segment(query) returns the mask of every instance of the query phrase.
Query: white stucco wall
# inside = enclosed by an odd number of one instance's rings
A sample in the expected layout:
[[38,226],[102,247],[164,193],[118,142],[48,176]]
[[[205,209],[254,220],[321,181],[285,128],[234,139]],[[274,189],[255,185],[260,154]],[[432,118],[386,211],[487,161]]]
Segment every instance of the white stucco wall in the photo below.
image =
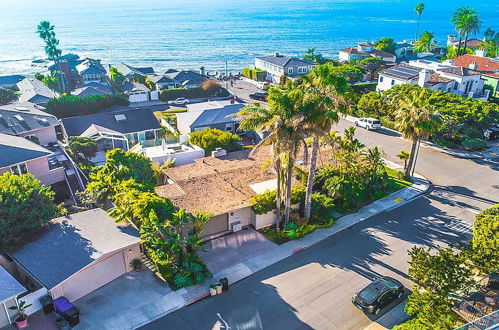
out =
[[259,229],[274,225],[275,221],[275,215],[274,211],[270,211],[266,213],[259,215],[255,215],[255,220],[254,225],[256,229]]
[[253,224],[255,215],[251,208],[252,207],[245,207],[231,212],[229,212],[228,216],[229,228],[231,231],[232,227],[232,223],[238,222],[239,221],[243,227],[252,224]]
[[[385,76],[381,74],[380,74],[378,79],[378,83],[376,89],[379,91],[383,91],[391,89],[394,85],[398,85],[407,83],[406,81],[398,80],[391,77]],[[392,81],[393,79],[394,83],[392,85]]]
[[35,135],[39,140],[40,145],[47,145],[50,143],[55,143],[57,140],[55,128],[56,127],[52,126],[50,127],[45,127],[31,132],[19,134],[19,136],[23,136],[22,137],[31,135]]

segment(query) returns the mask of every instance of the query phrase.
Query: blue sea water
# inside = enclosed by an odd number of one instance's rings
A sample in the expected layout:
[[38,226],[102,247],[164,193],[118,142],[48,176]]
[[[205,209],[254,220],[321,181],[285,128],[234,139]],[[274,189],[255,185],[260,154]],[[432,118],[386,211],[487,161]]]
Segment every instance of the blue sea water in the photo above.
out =
[[[102,63],[116,63],[123,62],[139,66],[152,66],[159,71],[169,68],[198,68],[203,65],[209,70],[223,70],[226,60],[230,70],[238,70],[252,63],[255,56],[277,52],[293,55],[301,55],[310,47],[327,56],[335,56],[339,50],[362,41],[370,41],[389,36],[399,40],[410,40],[414,38],[417,20],[413,9],[418,0],[182,0],[70,0],[1,0],[2,6],[0,21],[0,75],[16,73],[33,73],[44,69],[31,66],[32,60],[44,58],[43,43],[35,33],[37,23],[41,20],[48,20],[56,26],[56,31],[63,53],[72,52],[85,56],[102,59]],[[499,0],[431,0],[425,1],[425,9],[421,19],[420,31],[428,30],[433,31],[438,41],[444,45],[447,35],[456,32],[449,20],[456,7],[471,6],[477,9],[483,22],[483,31],[489,26],[499,31]]]

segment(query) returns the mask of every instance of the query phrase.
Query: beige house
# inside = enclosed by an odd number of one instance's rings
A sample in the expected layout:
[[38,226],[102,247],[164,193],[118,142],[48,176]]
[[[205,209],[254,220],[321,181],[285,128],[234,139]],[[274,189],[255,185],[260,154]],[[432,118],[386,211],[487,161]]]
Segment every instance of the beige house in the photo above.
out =
[[57,159],[53,152],[44,147],[37,144],[23,137],[9,135],[0,133],[0,175],[6,172],[19,175],[28,173],[32,174],[45,185],[51,185],[65,180],[65,171],[63,166]]
[[54,299],[63,296],[73,302],[132,270],[131,261],[141,256],[139,234],[137,230],[122,223],[116,223],[103,209],[93,209],[52,220],[46,233],[41,237],[27,244],[11,254],[17,267],[18,278],[27,279],[25,284],[33,293],[45,288]]

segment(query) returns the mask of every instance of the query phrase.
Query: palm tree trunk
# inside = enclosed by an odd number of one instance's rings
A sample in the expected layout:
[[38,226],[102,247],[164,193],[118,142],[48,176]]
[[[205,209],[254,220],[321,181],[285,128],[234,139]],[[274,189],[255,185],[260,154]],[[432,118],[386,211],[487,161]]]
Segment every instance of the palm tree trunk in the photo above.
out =
[[418,39],[418,35],[420,22],[420,15],[418,15],[418,20],[416,32],[415,39],[415,43]]
[[466,33],[465,37],[464,46],[463,51],[462,49],[463,54],[466,54],[466,50],[468,38],[468,33]]
[[292,152],[289,153],[287,162],[285,187],[286,187],[285,195],[284,216],[285,214],[284,223],[284,227],[289,222],[291,207],[291,196],[292,178],[293,162],[293,158],[291,154]]
[[411,171],[411,170],[413,166],[415,155],[418,139],[416,138],[415,137],[412,141],[411,151],[410,152],[409,159],[405,172],[406,177],[410,177]]
[[54,60],[55,65],[57,68],[57,73],[58,77],[57,82],[57,87],[60,93],[62,90],[62,81],[61,76],[60,65],[58,57],[55,57]]
[[314,182],[318,152],[319,145],[319,141],[318,137],[314,135],[312,145],[311,158],[309,166],[309,170],[307,183],[305,200],[304,205],[304,217],[309,220],[311,216],[311,210],[312,194]]
[[456,55],[458,55],[455,57],[459,56],[460,51],[461,47],[462,37],[460,36],[459,40],[458,47]]
[[280,160],[277,160],[276,163],[277,180],[276,201],[276,218],[275,220],[276,224],[276,228],[278,231],[280,227],[281,215],[281,167]]

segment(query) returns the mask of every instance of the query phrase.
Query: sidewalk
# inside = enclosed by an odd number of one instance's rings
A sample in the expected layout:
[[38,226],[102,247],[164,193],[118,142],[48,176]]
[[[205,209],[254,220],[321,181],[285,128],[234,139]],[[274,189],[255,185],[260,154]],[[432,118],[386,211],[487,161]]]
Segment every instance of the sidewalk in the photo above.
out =
[[[495,142],[486,142],[490,146],[486,150],[480,151],[470,151],[454,149],[446,148],[440,146],[436,144],[432,143],[428,141],[422,141],[421,146],[439,151],[450,155],[458,158],[469,159],[488,159],[495,158],[499,157],[499,143]],[[342,118],[353,123],[359,118],[347,115]],[[383,128],[390,131],[396,132],[397,131],[384,127]]]
[[[213,274],[213,279],[207,283],[186,288],[171,292],[162,299],[166,304],[152,303],[148,310],[150,319],[139,324],[127,319],[126,315],[117,316],[116,324],[118,329],[124,329],[137,328],[163,316],[206,297],[209,295],[209,284],[218,282],[220,278],[227,277],[231,285],[267,267],[318,243],[323,240],[373,216],[405,204],[425,193],[430,187],[430,183],[423,177],[416,175],[414,184],[363,207],[358,212],[341,217],[330,228],[320,228],[300,239],[289,241],[248,259],[217,273]],[[401,166],[386,160],[389,166],[400,170]]]

